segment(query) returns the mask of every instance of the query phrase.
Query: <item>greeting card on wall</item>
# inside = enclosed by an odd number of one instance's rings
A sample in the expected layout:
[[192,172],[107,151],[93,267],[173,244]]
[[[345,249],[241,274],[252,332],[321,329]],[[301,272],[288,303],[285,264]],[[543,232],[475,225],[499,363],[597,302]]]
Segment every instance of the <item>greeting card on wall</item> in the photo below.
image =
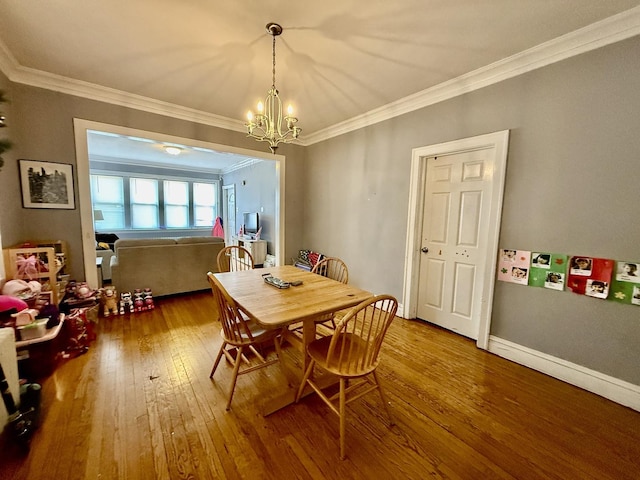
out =
[[529,286],[543,287],[560,291],[564,290],[565,280],[567,265],[567,255],[550,253],[534,252],[532,254],[531,267],[529,277]]
[[640,305],[640,262],[630,262],[616,261],[616,273],[611,285],[612,294],[610,299],[621,303]]
[[498,280],[525,285],[527,285],[528,281],[531,255],[531,251],[522,251],[503,249],[499,252],[500,256],[498,266]]
[[602,299],[606,299],[608,295],[614,266],[614,261],[610,259],[595,258],[580,256],[575,256],[570,259],[568,279],[567,282],[568,289],[576,293]]

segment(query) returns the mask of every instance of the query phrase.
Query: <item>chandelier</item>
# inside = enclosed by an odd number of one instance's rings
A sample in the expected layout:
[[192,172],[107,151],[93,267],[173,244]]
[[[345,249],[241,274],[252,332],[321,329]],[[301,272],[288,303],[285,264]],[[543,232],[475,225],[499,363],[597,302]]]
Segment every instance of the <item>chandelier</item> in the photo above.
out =
[[291,105],[288,106],[286,115],[283,114],[282,102],[275,84],[276,68],[276,37],[282,33],[283,29],[279,24],[270,23],[265,26],[267,31],[273,38],[272,56],[273,60],[272,84],[264,103],[259,102],[257,106],[257,114],[249,111],[247,115],[248,122],[246,124],[248,136],[260,141],[268,142],[271,151],[274,155],[280,143],[290,143],[298,137],[302,129],[296,125],[298,119],[293,116],[293,110]]

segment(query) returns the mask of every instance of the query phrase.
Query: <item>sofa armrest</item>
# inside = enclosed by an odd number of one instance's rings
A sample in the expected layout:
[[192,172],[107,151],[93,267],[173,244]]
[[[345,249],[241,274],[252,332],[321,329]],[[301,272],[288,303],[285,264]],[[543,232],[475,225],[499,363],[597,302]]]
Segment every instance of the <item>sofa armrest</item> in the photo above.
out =
[[96,250],[96,257],[103,258],[102,265],[102,281],[111,280],[112,276],[111,269],[111,260],[115,253],[111,250]]

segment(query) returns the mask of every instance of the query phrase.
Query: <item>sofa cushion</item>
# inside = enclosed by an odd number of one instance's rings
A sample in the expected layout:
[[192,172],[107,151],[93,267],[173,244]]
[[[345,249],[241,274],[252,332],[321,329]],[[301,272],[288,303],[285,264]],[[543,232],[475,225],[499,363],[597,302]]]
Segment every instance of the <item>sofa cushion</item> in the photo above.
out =
[[115,249],[117,253],[118,248],[127,247],[156,246],[169,245],[176,245],[176,239],[172,238],[152,238],[148,239],[140,238],[138,239],[121,239],[117,240],[115,244]]
[[224,239],[220,237],[181,237],[176,239],[176,243],[181,244],[186,244],[207,243],[224,243]]

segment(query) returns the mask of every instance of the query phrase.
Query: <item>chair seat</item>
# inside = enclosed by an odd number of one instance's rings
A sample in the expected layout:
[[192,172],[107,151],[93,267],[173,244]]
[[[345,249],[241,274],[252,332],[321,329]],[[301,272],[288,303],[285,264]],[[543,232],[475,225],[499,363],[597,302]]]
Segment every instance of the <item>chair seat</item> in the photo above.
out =
[[340,367],[338,364],[340,357],[339,353],[343,348],[345,352],[354,351],[364,351],[367,344],[359,336],[349,333],[341,335],[337,342],[334,353],[331,359],[327,362],[328,351],[332,340],[331,336],[324,337],[309,344],[307,350],[309,355],[320,367],[333,374],[345,377],[358,377],[366,375],[374,371],[377,366],[378,362],[363,368],[361,362],[353,361],[347,366],[343,363]]
[[224,329],[221,329],[221,337],[230,344],[236,346],[255,343],[261,343],[270,340],[282,332],[277,329],[266,329],[252,320],[246,320],[245,323],[249,329],[253,338],[253,340],[243,331],[241,331],[241,337],[243,341],[242,343],[225,338]]

